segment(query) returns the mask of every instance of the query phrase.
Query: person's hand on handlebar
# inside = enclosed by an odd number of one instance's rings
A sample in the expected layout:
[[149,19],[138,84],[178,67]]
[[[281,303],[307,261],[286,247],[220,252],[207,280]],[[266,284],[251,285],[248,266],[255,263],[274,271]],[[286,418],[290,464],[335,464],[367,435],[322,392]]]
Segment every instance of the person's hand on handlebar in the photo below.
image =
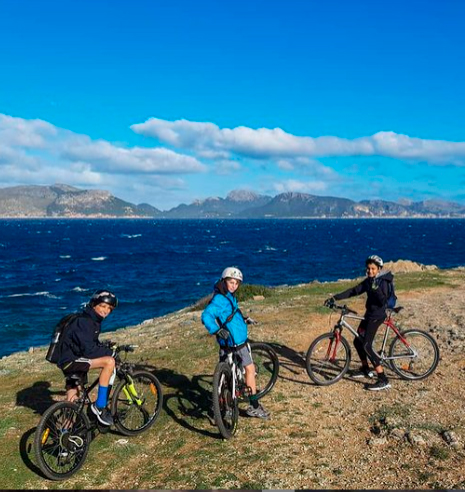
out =
[[229,338],[230,334],[230,332],[225,328],[221,328],[214,334],[216,335],[220,338],[224,340],[226,340]]
[[330,297],[324,301],[324,306],[329,308],[333,308],[335,304],[335,300],[334,297]]

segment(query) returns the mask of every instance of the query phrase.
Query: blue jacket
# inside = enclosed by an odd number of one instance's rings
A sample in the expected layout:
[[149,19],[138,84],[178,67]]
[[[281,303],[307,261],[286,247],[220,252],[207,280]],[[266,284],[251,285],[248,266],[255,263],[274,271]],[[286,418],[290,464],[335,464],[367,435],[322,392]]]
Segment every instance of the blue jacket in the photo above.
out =
[[238,307],[237,298],[230,293],[222,294],[215,288],[214,296],[203,312],[201,318],[202,322],[210,334],[215,334],[226,321],[229,316],[234,312],[234,317],[223,327],[227,328],[231,335],[227,340],[217,338],[218,342],[222,346],[232,346],[239,345],[247,341],[248,335],[248,330],[247,325]]
[[83,315],[73,321],[65,330],[63,337],[60,360],[57,365],[61,368],[66,364],[82,357],[90,359],[95,359],[105,356],[112,355],[113,351],[107,346],[103,344],[99,341],[99,336],[101,329],[101,323],[104,319],[98,315],[92,307],[88,306],[83,310]]

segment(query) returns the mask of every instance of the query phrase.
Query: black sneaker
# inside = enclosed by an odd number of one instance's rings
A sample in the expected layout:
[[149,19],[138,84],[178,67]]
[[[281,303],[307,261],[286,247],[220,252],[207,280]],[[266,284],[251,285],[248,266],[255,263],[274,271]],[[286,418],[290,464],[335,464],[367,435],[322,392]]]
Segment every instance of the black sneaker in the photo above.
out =
[[113,425],[114,422],[110,412],[107,408],[98,408],[94,402],[91,406],[91,411],[96,415],[99,422],[104,425],[108,426]]
[[372,391],[378,391],[387,389],[391,387],[391,386],[388,380],[378,379],[378,381],[372,384],[368,384],[366,385],[366,389]]
[[362,367],[361,368],[351,371],[349,374],[350,377],[358,379],[361,378],[374,378],[376,374],[375,373],[374,371],[370,371],[368,368]]

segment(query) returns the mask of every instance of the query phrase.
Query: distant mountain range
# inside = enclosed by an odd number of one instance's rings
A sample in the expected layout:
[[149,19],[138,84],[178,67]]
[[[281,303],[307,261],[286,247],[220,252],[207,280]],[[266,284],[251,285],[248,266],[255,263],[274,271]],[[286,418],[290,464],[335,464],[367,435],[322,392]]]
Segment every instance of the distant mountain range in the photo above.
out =
[[96,190],[85,190],[62,184],[57,184],[50,186],[21,186],[0,189],[0,217],[19,218],[61,217],[65,218],[94,217],[110,218],[137,217],[147,217],[174,219],[227,218],[364,218],[391,217],[396,218],[419,217],[431,218],[438,217],[448,218],[457,217],[465,217],[465,206],[457,203],[433,200],[399,203],[380,200],[364,200],[357,202],[344,198],[315,196],[309,194],[289,192],[272,197],[243,190],[235,190],[229,193],[226,198],[212,197],[189,204],[182,204],[167,211],[162,211],[148,204],[135,205],[111,195],[108,191]]

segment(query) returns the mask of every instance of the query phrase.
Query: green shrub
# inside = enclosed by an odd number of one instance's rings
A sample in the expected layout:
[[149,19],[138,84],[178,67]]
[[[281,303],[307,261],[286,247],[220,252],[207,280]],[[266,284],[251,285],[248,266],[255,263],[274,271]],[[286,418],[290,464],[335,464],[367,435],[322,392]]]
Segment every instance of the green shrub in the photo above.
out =
[[[273,289],[262,285],[244,284],[240,286],[237,292],[237,298],[239,302],[242,302],[251,299],[255,296],[261,295],[259,296],[269,297],[273,295]],[[190,309],[194,311],[204,310],[212,298],[212,292],[206,296],[202,298],[192,305]]]

